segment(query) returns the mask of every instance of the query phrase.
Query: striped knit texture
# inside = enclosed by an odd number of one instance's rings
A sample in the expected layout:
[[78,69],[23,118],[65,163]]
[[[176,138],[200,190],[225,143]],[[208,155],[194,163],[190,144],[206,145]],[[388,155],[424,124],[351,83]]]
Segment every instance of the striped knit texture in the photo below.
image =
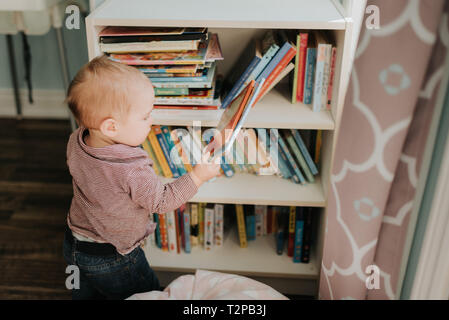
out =
[[152,169],[153,163],[145,151],[138,147],[133,147],[121,144],[116,144],[99,148],[90,147],[84,143],[84,138],[88,131],[85,127],[80,127],[71,134],[67,147],[67,163],[72,177],[74,194],[67,218],[67,223],[72,231],[101,243],[110,243],[115,246],[118,252],[123,255],[128,253],[141,244],[146,237],[154,231],[156,224],[150,221],[149,214],[157,212],[162,213],[176,209],[193,197],[198,189],[188,173],[170,183],[164,184]]

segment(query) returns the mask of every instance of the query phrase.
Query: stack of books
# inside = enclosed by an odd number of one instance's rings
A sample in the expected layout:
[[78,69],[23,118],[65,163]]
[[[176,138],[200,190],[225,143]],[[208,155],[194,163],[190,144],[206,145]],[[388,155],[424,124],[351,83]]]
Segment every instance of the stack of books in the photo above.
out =
[[[249,128],[240,130],[230,150],[221,160],[221,173],[227,177],[231,177],[236,173],[249,173],[259,175],[276,175],[299,184],[315,183],[315,177],[318,173],[321,138],[320,131],[312,130],[282,129]],[[211,129],[202,130],[194,127],[173,127],[161,125],[153,125],[147,140],[142,145],[152,160],[156,174],[169,178],[177,178],[190,171],[201,159],[201,151],[214,133]]]
[[248,241],[256,240],[257,237],[270,235],[274,235],[276,246],[276,254],[283,255],[287,246],[287,255],[296,263],[308,263],[310,260],[310,253],[312,241],[312,230],[313,208],[309,207],[252,205],[245,205],[235,204],[235,212],[237,223],[237,230],[239,239],[240,247],[245,248],[248,246]]
[[217,109],[220,104],[218,86],[216,61],[223,58],[217,34],[209,33],[206,28],[193,28],[123,27],[111,26],[105,28],[100,34],[100,50],[109,56],[111,60],[134,66],[146,75],[152,82],[155,92],[155,108]]
[[182,251],[186,253],[191,253],[192,248],[197,247],[208,251],[215,247],[220,247],[223,245],[224,233],[225,206],[222,204],[190,203],[186,203],[176,210],[165,213],[155,213],[150,216],[157,225],[155,232],[149,236],[150,244],[164,251],[181,253]]
[[272,236],[276,246],[276,254],[281,255],[286,254],[295,262],[308,263],[310,259],[310,254],[312,242],[313,216],[313,208],[309,207],[228,204],[199,203],[186,203],[177,209],[166,213],[155,213],[149,216],[157,225],[155,232],[150,235],[149,239],[152,246],[167,252],[174,252],[179,254],[182,252],[191,253],[193,248],[197,248],[209,251],[223,246],[228,231],[236,227],[240,248],[248,248],[248,243],[265,236]]

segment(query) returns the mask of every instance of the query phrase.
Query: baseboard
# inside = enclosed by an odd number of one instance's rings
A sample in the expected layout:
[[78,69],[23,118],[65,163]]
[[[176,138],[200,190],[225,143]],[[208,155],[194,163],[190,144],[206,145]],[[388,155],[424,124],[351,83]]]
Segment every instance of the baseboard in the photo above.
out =
[[[20,98],[22,106],[22,117],[25,118],[69,119],[69,110],[67,106],[64,102],[65,98],[65,93],[63,90],[49,89],[41,89],[33,90],[33,104],[30,104],[28,100],[28,89],[20,89]],[[0,117],[16,117],[17,115],[13,89],[9,88],[0,88]]]

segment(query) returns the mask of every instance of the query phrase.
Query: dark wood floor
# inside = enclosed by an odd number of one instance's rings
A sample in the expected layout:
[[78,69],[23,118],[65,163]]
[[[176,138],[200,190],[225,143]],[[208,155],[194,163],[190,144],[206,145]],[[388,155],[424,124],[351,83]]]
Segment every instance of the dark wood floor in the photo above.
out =
[[72,195],[71,178],[65,162],[66,144],[71,131],[69,121],[47,120],[26,120],[0,119],[0,299],[70,299],[70,292],[65,287],[65,262],[62,255],[62,245],[65,222]]

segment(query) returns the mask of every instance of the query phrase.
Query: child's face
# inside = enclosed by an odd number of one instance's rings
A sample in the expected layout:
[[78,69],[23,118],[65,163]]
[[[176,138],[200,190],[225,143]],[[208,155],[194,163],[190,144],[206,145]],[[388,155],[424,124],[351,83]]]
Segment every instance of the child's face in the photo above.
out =
[[151,111],[153,110],[154,100],[154,90],[150,82],[145,82],[141,86],[137,86],[130,91],[129,94],[131,101],[131,107],[130,112],[126,121],[120,121],[120,124],[116,140],[121,143],[132,146],[137,146],[143,143],[150,132],[152,123]]

